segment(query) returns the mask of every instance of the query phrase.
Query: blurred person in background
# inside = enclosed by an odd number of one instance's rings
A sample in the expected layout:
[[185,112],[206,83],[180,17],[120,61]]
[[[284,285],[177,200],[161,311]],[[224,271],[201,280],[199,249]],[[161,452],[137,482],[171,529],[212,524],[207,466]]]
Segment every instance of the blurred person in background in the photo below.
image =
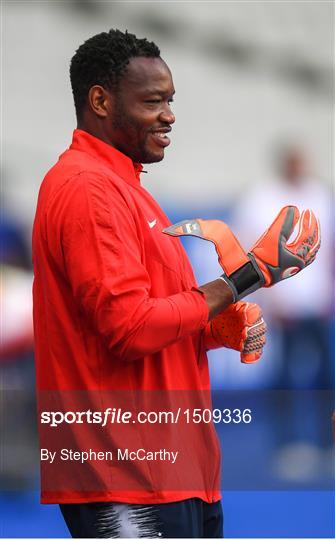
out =
[[[319,248],[319,233],[315,217],[310,213],[310,224],[303,223],[296,246],[279,245],[277,237],[263,250],[262,238],[253,252],[246,255],[227,226],[222,223],[231,248],[224,253],[222,264],[235,270],[198,288],[189,262],[179,241],[162,234],[162,230],[176,230],[158,205],[140,183],[141,163],[160,162],[170,141],[168,135],[175,120],[171,107],[174,91],[171,73],[155,44],[118,29],[92,37],[79,47],[71,62],[70,74],[78,122],[71,145],[47,174],[40,189],[33,234],[34,288],[34,317],[38,391],[86,390],[99,397],[103,390],[125,390],[131,402],[137,390],[157,390],[171,394],[171,390],[192,390],[187,399],[210,389],[206,350],[226,345],[240,351],[245,363],[259,359],[264,343],[265,325],[258,306],[239,301],[253,289],[281,280],[294,260],[298,272],[313,261]],[[105,483],[117,473],[118,465],[105,476],[91,464],[80,473],[83,482],[89,471],[97,476],[101,491],[72,489],[65,485],[42,484],[42,503],[61,503],[61,510],[72,535],[76,537],[165,537],[221,537],[223,523],[219,489],[220,453],[213,423],[203,423],[193,431],[194,439],[188,439],[181,448],[188,459],[185,467],[176,464],[171,475],[178,481],[178,491],[165,488],[166,470],[154,463],[144,465],[133,462],[126,470],[126,483],[122,486]],[[298,219],[297,210],[287,206],[277,217],[271,229],[286,234]],[[273,275],[267,261],[279,252],[289,256],[290,265],[276,267]],[[109,427],[105,432],[110,448],[125,447],[118,431]],[[187,489],[188,466],[198,479],[197,488]],[[148,434],[143,426],[133,426],[140,441]],[[301,257],[294,250],[305,248]],[[257,248],[264,257],[259,260]]]
[[333,309],[334,249],[334,218],[333,195],[325,182],[314,173],[307,152],[297,143],[288,143],[277,145],[274,155],[275,174],[273,178],[253,187],[238,203],[233,212],[232,227],[244,245],[249,245],[253,238],[257,237],[275,213],[285,204],[291,204],[305,208],[313,208],[319,218],[322,232],[322,246],[319,252],[317,267],[312,265],[307,269],[303,280],[294,279],[285,281],[280,288],[271,288],[267,294],[256,292],[254,296],[261,304],[266,315],[273,323],[272,328],[277,330],[277,353],[273,351],[277,365],[277,375],[272,384],[280,388],[315,389],[324,389],[331,388],[335,381],[331,352],[330,327]]
[[[291,204],[315,210],[319,218],[322,232],[322,243],[319,253],[317,266],[311,265],[305,273],[303,280],[286,280],[280,288],[273,287],[265,294],[258,290],[251,298],[260,303],[269,325],[268,345],[265,351],[264,364],[272,365],[272,374],[267,384],[269,388],[291,391],[282,394],[281,410],[275,424],[269,423],[271,434],[267,432],[267,440],[273,439],[273,453],[271,459],[273,474],[284,481],[300,482],[301,487],[311,481],[318,482],[333,475],[333,455],[329,447],[329,421],[325,412],[329,405],[325,405],[329,396],[325,390],[334,388],[335,379],[334,362],[331,339],[331,329],[334,313],[333,281],[334,277],[334,222],[333,195],[326,182],[313,171],[309,155],[300,143],[288,141],[284,144],[277,144],[272,154],[272,164],[275,172],[273,177],[250,189],[232,210],[232,228],[237,234],[243,245],[248,245],[262,230],[271,216],[285,204]],[[261,386],[263,374],[260,370],[258,382]]]
[[[36,437],[34,377],[32,299],[31,291],[32,282],[31,258],[26,239],[26,235],[16,216],[7,211],[2,211],[0,223],[0,259],[1,281],[1,329],[0,352],[0,382],[2,395],[0,417],[0,427],[2,450],[2,466],[0,470],[1,485],[8,490],[17,490],[30,485],[35,481]],[[10,410],[10,415],[3,413]]]

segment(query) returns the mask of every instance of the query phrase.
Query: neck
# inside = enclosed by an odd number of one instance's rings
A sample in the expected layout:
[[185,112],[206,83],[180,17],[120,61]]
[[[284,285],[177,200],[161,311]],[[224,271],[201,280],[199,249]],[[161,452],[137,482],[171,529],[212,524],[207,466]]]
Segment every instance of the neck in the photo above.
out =
[[110,145],[116,148],[111,139],[111,135],[109,127],[111,121],[110,119],[104,118],[92,113],[92,111],[87,107],[83,109],[79,118],[77,116],[77,128],[82,130]]
[[107,134],[103,128],[104,127],[98,124],[100,123],[95,123],[82,121],[78,121],[77,126],[77,128],[87,132],[88,133],[93,136],[114,147],[114,146],[110,138]]

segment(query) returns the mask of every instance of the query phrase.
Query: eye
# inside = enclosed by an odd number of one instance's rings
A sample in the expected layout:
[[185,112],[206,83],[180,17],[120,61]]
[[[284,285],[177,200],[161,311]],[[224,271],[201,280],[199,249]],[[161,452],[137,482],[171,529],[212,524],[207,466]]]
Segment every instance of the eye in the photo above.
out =
[[145,100],[145,103],[149,103],[156,104],[161,102],[161,99],[152,99],[150,100]]

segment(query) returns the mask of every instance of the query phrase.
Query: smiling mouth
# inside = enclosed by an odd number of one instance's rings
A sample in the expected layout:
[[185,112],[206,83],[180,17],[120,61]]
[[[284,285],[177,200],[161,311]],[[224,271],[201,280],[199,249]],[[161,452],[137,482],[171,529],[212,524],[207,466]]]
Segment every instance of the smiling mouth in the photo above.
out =
[[169,145],[171,141],[170,142],[170,138],[167,136],[166,132],[160,131],[154,131],[150,133],[154,141],[157,145],[161,147],[165,147]]

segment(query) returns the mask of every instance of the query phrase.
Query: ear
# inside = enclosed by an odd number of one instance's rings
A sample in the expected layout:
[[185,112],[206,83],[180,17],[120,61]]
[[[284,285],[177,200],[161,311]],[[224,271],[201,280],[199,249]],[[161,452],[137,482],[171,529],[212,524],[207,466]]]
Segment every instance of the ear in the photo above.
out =
[[89,106],[95,114],[101,118],[106,118],[110,112],[112,104],[111,101],[111,96],[103,87],[99,85],[95,85],[90,88],[88,95]]

